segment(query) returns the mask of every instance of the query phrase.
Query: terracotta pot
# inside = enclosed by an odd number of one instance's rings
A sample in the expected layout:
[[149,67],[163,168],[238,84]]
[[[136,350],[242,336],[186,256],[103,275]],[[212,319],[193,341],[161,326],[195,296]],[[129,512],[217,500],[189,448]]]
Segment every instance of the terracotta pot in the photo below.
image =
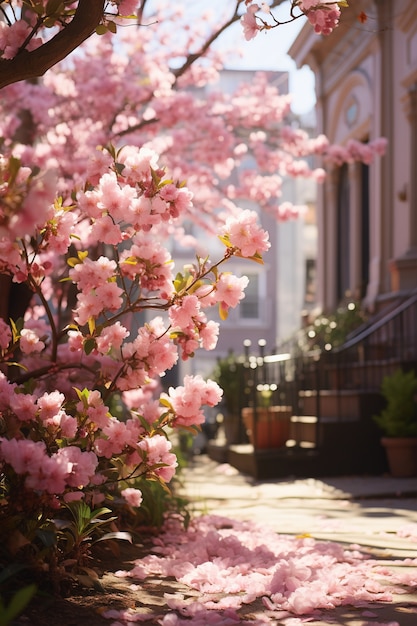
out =
[[393,477],[408,477],[417,476],[417,438],[395,438],[385,437],[381,439],[381,443],[386,451],[390,472]]
[[286,442],[290,437],[290,428],[292,411],[291,407],[281,406],[273,406],[268,408],[260,407],[256,408],[256,419],[254,409],[249,407],[242,409],[242,417],[246,428],[250,443],[257,449],[279,448],[285,446]]

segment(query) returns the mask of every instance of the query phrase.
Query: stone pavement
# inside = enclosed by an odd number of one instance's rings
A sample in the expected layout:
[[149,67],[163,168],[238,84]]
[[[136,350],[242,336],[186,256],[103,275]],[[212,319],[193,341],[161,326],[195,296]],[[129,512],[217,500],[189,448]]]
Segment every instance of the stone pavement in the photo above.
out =
[[[358,544],[383,563],[388,564],[395,559],[417,558],[417,478],[394,478],[387,476],[339,477],[331,478],[258,481],[240,473],[229,465],[217,463],[204,455],[194,457],[181,474],[183,484],[179,493],[191,499],[193,511],[220,515],[238,520],[249,520],[263,523],[279,533],[292,535],[307,534],[318,540],[334,541],[348,545]],[[310,626],[330,624],[339,624],[345,626],[368,626],[380,624],[394,626],[417,626],[417,595],[395,595],[393,603],[376,605],[375,616],[364,617],[364,612],[357,608],[342,607],[329,613],[329,621],[309,621]]]

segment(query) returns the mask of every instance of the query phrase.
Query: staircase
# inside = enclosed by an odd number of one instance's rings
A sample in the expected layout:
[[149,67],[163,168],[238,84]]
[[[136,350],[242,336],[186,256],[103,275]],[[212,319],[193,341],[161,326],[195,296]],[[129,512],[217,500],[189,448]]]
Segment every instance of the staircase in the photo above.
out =
[[292,407],[290,438],[284,448],[256,450],[243,437],[240,443],[225,446],[210,441],[208,452],[212,458],[229,463],[241,471],[260,479],[294,477],[313,477],[357,474],[380,474],[387,470],[385,454],[379,443],[380,434],[371,417],[383,408],[383,400],[379,391],[383,377],[398,368],[417,369],[417,292],[384,315],[379,314],[375,320],[359,330],[343,345],[332,350],[301,353],[293,352],[250,357],[240,365],[237,373],[240,377],[243,402],[256,408],[256,389],[261,385],[274,383],[277,388],[272,399],[272,404]]

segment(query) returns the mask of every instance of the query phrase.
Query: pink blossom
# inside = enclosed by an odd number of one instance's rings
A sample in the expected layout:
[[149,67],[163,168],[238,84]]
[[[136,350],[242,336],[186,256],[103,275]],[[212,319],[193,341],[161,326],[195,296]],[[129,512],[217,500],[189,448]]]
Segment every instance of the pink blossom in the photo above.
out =
[[135,182],[145,180],[150,176],[151,169],[158,170],[158,154],[153,150],[147,147],[143,147],[138,150],[132,146],[124,147],[119,156],[120,163],[124,166],[123,175],[127,181]]
[[127,16],[131,15],[135,13],[138,7],[138,0],[120,0],[118,8],[119,12],[119,14],[123,16]]
[[[138,449],[140,452],[144,461],[149,469],[153,471],[157,476],[165,482],[169,482],[175,474],[175,468],[178,466],[175,454],[171,453],[172,444],[163,435],[155,435],[141,440],[138,445]],[[160,463],[164,466],[159,467]]]
[[220,401],[222,394],[221,388],[213,381],[206,381],[200,375],[196,376],[185,376],[184,381],[184,385],[176,388],[170,388],[168,395],[163,394],[170,402],[176,414],[175,424],[189,426],[203,423],[204,419],[204,415],[201,409],[202,405],[206,404],[210,406],[214,406]]
[[68,345],[71,351],[76,352],[82,351],[83,349],[84,338],[82,333],[79,331],[68,330]]
[[[207,405],[212,407],[218,404],[223,394],[223,391],[215,381],[209,379],[205,381],[205,385],[204,390],[202,394],[202,402]],[[200,384],[200,379],[198,376],[194,378],[194,382],[197,380]]]
[[83,262],[75,265],[75,267],[70,270],[69,274],[71,278],[78,286],[80,290],[85,291],[96,288],[99,285],[105,284],[108,280],[112,278],[117,267],[115,261],[111,260],[106,257],[101,256],[97,261],[93,261],[87,257]]
[[103,311],[105,307],[103,299],[99,297],[96,291],[92,290],[87,293],[85,292],[76,294],[78,303],[75,312],[74,319],[80,326],[84,326],[92,318],[97,318]]
[[60,435],[64,438],[68,439],[72,439],[76,435],[78,428],[78,423],[76,418],[68,414],[64,411],[60,411],[53,419],[51,423],[57,427],[60,431]]
[[2,238],[2,233],[0,228],[0,270],[10,270],[14,276],[14,282],[21,282],[25,281],[27,277],[26,268],[22,265],[21,258],[18,246],[14,242]]
[[100,241],[106,244],[112,245],[116,245],[122,242],[122,233],[119,225],[114,223],[113,219],[109,215],[104,215],[97,219],[93,224],[91,228],[91,237],[96,241]]
[[46,456],[46,447],[44,441],[39,441],[35,442],[28,439],[10,439],[0,438],[0,445],[1,455],[5,462],[9,464],[17,474],[24,474],[41,465]]
[[169,310],[169,317],[173,327],[185,328],[193,323],[193,318],[197,317],[200,311],[200,304],[196,295],[186,295],[179,303],[172,306]]
[[[4,59],[10,59],[14,58],[20,48],[30,33],[31,29],[29,24],[27,24],[25,20],[18,20],[10,25],[5,22],[0,22],[0,50],[2,50],[2,55]],[[40,45],[41,41],[39,38],[33,38],[32,36],[26,49],[30,50],[35,48]]]
[[97,467],[98,461],[97,456],[91,451],[84,452],[78,447],[74,445],[59,449],[55,456],[60,462],[67,463],[68,471],[66,478],[67,485],[81,489],[83,487],[89,484],[90,480],[94,475]]
[[236,307],[239,302],[244,296],[244,289],[248,286],[249,280],[246,276],[238,277],[231,274],[222,273],[219,278],[216,284],[216,296],[218,301],[223,303],[228,307]]
[[42,421],[47,421],[53,419],[60,411],[65,400],[65,395],[57,391],[49,393],[45,393],[39,398],[37,403],[38,405],[40,417]]
[[308,19],[313,26],[316,33],[318,34],[329,35],[338,25],[341,13],[340,8],[336,2],[325,2],[318,0],[301,0],[299,5],[301,10],[306,14]]
[[0,349],[5,350],[7,349],[11,340],[12,336],[11,330],[9,326],[4,320],[0,318]]
[[104,284],[97,287],[95,293],[102,306],[102,309],[112,310],[116,310],[120,308],[123,302],[122,296],[123,292],[122,288],[118,286],[115,282],[109,282]]
[[241,24],[243,28],[245,39],[249,41],[257,35],[260,30],[260,28],[257,23],[255,13],[260,10],[259,5],[255,4],[248,7],[246,12],[241,18]]
[[122,489],[121,494],[128,504],[133,507],[138,507],[141,505],[143,498],[142,493],[139,489],[131,488],[127,488],[123,490]]
[[382,137],[374,140],[370,142],[370,146],[376,155],[383,156],[386,152],[388,141],[386,138]]
[[103,355],[113,351],[119,350],[125,338],[129,336],[129,331],[118,321],[110,326],[106,327],[102,330],[100,336],[96,339],[97,348]]
[[51,240],[55,254],[65,254],[70,246],[71,240],[71,235],[75,226],[76,215],[70,211],[60,211],[55,213],[54,237]]
[[35,465],[33,462],[25,481],[26,488],[38,491],[44,491],[50,494],[59,494],[63,493],[67,485],[67,478],[72,469],[72,465],[65,458],[61,458],[56,454],[51,457],[45,455],[41,463]]
[[4,373],[0,370],[0,410],[5,410],[9,408],[11,400],[11,397],[15,394],[16,384],[14,383],[10,383],[7,379]]
[[91,390],[88,396],[88,406],[86,410],[82,402],[77,403],[77,409],[82,415],[85,411],[87,413],[89,424],[94,425],[95,429],[99,428],[103,428],[108,425],[110,418],[109,408],[104,404],[99,391],[97,390]]
[[112,172],[107,172],[101,178],[98,187],[98,202],[97,206],[108,213],[116,223],[117,222],[124,220],[129,212],[131,204],[136,194],[134,188],[128,185],[120,186],[116,173]]
[[[168,251],[159,241],[150,241],[149,236],[139,233],[133,238],[134,244],[130,249],[124,250],[121,254],[121,270],[124,276],[129,276],[131,279],[138,278],[142,288],[150,292],[160,290],[162,295],[169,297],[173,291],[172,280],[173,280],[172,271],[173,265],[171,257]],[[152,271],[148,270],[152,267]]]
[[40,339],[34,331],[26,328],[23,328],[20,334],[20,348],[24,354],[30,354],[33,352],[41,352],[45,347],[45,345]]
[[17,393],[12,393],[10,396],[10,408],[21,421],[29,421],[35,419],[37,410],[36,402],[36,398],[33,394]]
[[175,199],[173,202],[173,209],[171,209],[171,216],[175,217],[191,209],[193,205],[192,200],[194,195],[193,192],[186,188],[179,188],[177,192]]
[[269,249],[270,245],[268,238],[268,233],[261,228],[257,222],[258,217],[255,211],[245,210],[240,212],[237,218],[229,218],[225,224],[224,231],[229,237],[231,245],[237,247],[243,257],[251,257],[257,253],[260,254]]
[[200,331],[200,337],[202,345],[205,350],[212,350],[216,347],[218,339],[219,333],[219,324],[213,320],[209,320],[203,327]]
[[102,429],[103,435],[105,435],[106,439],[96,439],[95,446],[99,454],[110,458],[112,455],[121,453],[127,447],[136,447],[139,436],[140,426],[136,420],[131,419],[126,422],[120,422],[116,417],[111,417],[106,425]]

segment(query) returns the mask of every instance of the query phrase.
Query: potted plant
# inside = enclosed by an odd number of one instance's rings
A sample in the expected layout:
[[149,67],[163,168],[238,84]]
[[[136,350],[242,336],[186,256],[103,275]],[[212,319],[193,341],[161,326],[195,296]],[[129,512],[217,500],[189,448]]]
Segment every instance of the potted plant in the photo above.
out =
[[222,423],[227,446],[241,442],[241,429],[240,410],[242,405],[241,396],[241,375],[240,371],[241,363],[231,350],[226,357],[218,359],[216,366],[211,376],[219,385],[223,391],[222,401],[220,406],[223,416]]
[[386,401],[386,406],[379,414],[372,417],[383,433],[381,444],[385,447],[391,475],[399,477],[413,476],[417,475],[417,374],[412,370],[406,372],[399,368],[391,375],[384,377],[381,386],[381,393]]
[[272,404],[273,394],[277,389],[277,384],[262,384],[257,386],[256,395],[256,406],[252,407],[246,407],[242,409],[242,417],[245,425],[249,440],[255,448],[260,449],[277,448],[285,446],[286,442],[290,437],[291,416],[292,412],[291,407]]

